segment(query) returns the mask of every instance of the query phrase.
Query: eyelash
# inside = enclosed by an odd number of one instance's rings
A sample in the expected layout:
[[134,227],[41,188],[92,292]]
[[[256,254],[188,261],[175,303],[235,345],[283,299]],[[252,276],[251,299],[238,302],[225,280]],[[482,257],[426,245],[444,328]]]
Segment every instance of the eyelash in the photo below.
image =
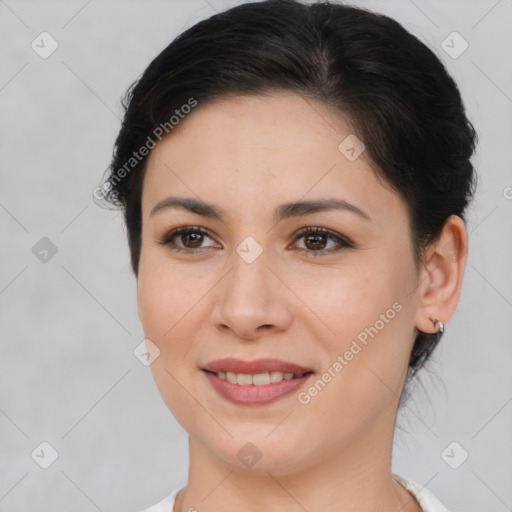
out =
[[[306,235],[324,235],[337,242],[340,247],[336,249],[327,249],[311,250],[299,248],[299,250],[305,251],[308,255],[313,257],[324,256],[332,254],[348,248],[354,248],[354,244],[347,239],[323,227],[306,227],[299,230],[294,236],[294,243]],[[158,243],[169,246],[171,250],[177,252],[196,253],[205,248],[183,248],[176,245],[171,241],[178,235],[183,234],[198,233],[213,238],[211,233],[207,229],[196,226],[183,226],[172,231],[165,235],[162,239],[158,240]]]

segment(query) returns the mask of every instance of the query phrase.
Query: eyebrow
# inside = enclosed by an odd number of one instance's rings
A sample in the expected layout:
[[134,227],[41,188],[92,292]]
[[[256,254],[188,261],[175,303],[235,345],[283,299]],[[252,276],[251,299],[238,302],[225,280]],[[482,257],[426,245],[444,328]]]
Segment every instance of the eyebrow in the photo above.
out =
[[[368,221],[372,221],[371,217],[365,212],[356,206],[342,199],[331,198],[305,201],[298,201],[285,203],[277,207],[274,212],[273,217],[274,222],[277,223],[283,220],[298,216],[333,210],[341,210],[351,212]],[[203,216],[220,220],[225,218],[226,214],[221,208],[194,198],[172,197],[167,197],[156,204],[152,209],[150,213],[150,217],[160,211],[169,209],[178,208]]]

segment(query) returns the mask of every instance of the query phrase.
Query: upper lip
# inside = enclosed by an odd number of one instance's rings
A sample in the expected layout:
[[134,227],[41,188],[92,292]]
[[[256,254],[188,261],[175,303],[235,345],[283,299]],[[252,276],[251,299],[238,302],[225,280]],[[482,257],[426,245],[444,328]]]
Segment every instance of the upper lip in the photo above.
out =
[[300,376],[313,370],[304,367],[297,364],[276,359],[269,358],[265,358],[252,361],[245,361],[233,358],[224,358],[210,362],[205,365],[203,369],[213,372],[229,372],[245,374],[255,374],[275,371],[279,371],[285,373],[291,373]]

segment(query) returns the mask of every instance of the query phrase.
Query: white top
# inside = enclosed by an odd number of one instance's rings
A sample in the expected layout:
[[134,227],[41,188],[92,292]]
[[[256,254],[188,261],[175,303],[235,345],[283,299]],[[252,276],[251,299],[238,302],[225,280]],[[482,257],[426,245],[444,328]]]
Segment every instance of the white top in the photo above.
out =
[[[422,512],[449,512],[436,498],[430,491],[416,482],[399,476],[400,475],[393,474],[394,478],[408,491],[414,496],[422,508]],[[158,503],[150,507],[140,511],[141,512],[172,512],[176,497],[181,488],[179,488],[174,490],[171,494]]]

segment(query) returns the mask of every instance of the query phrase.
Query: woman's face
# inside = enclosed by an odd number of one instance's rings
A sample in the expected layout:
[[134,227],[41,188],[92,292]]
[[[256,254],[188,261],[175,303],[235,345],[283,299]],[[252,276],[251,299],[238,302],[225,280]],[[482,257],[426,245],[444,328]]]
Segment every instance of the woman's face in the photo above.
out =
[[[177,420],[217,461],[242,469],[249,466],[243,455],[252,451],[260,458],[255,469],[281,474],[306,468],[336,453],[382,437],[382,432],[391,433],[415,335],[418,277],[414,263],[407,208],[403,200],[376,178],[348,127],[321,105],[292,94],[282,93],[267,97],[241,97],[198,107],[153,149],[149,158],[142,199],[142,245],[138,278],[139,314],[146,336],[160,351],[151,367],[162,397]],[[235,394],[234,385],[205,372],[205,365],[225,357],[248,361],[269,358],[297,364],[314,373],[302,379],[294,390],[271,401],[255,403],[257,387]],[[175,206],[153,208],[170,197],[212,204],[219,217]],[[286,203],[327,201],[340,201],[338,208],[283,208]],[[233,394],[230,399],[218,392],[212,381]],[[321,227],[333,235],[299,231]],[[175,228],[191,227],[189,232],[168,236]]]

